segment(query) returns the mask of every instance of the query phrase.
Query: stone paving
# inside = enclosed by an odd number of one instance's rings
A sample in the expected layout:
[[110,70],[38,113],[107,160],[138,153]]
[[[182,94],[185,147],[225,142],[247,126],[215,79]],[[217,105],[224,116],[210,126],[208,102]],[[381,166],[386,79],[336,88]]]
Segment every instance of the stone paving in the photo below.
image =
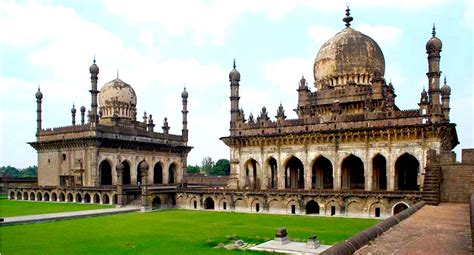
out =
[[140,207],[136,206],[131,207],[127,207],[117,208],[112,208],[92,210],[88,210],[69,212],[42,214],[22,216],[11,217],[7,217],[3,219],[2,226],[10,225],[25,224],[41,222],[62,220],[76,218],[90,217],[108,215],[118,214],[132,212],[140,211]]
[[432,255],[459,254],[472,254],[469,214],[469,204],[441,204],[438,206],[429,206],[427,205],[407,219],[395,226],[366,246],[354,253],[360,255],[365,254],[369,255],[398,254],[428,254]]

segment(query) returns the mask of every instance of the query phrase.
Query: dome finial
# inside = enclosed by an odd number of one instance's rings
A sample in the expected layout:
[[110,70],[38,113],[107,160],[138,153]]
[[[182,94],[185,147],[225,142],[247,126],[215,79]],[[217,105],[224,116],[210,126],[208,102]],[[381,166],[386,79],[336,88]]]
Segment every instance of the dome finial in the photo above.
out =
[[446,77],[445,75],[444,77],[444,84],[446,85],[447,84]]
[[119,79],[119,71],[117,67],[117,79]]
[[433,23],[432,32],[432,36],[435,37],[436,36],[436,32],[435,23]]
[[96,55],[94,53],[93,64],[97,63],[96,62]]
[[350,8],[348,4],[346,5],[347,9],[346,7],[346,13],[344,19],[343,17],[343,21],[347,24],[344,25],[348,28],[349,28],[351,24],[350,23],[353,19],[354,18],[350,16]]
[[233,64],[233,68],[236,69],[236,62],[234,57]]

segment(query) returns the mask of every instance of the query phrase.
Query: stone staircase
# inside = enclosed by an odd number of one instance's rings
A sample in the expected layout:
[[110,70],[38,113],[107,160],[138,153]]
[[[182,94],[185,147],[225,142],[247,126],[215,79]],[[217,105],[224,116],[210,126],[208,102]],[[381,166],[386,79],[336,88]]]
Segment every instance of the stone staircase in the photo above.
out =
[[424,188],[422,194],[422,198],[427,204],[432,205],[438,205],[440,202],[440,192],[441,174],[440,167],[436,165],[428,165],[425,170],[424,184]]

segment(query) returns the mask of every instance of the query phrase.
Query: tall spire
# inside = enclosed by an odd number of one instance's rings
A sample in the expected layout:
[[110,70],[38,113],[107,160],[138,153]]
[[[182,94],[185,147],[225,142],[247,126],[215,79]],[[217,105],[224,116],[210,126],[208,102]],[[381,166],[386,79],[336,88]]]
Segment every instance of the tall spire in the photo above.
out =
[[432,37],[435,37],[436,36],[436,32],[435,23],[433,23],[432,32]]
[[351,24],[350,23],[353,19],[354,18],[350,16],[350,10],[349,5],[347,5],[345,17],[343,19],[344,23],[345,21],[345,25],[348,29],[349,28]]
[[233,68],[236,69],[236,62],[234,57],[233,62]]
[[97,89],[97,85],[98,79],[99,69],[97,65],[96,64],[96,60],[94,55],[93,63],[90,67],[89,69],[91,76],[91,90],[88,91],[91,93],[91,111],[89,117],[90,122],[94,125],[98,122],[97,108],[98,106],[97,99],[97,95],[99,92]]

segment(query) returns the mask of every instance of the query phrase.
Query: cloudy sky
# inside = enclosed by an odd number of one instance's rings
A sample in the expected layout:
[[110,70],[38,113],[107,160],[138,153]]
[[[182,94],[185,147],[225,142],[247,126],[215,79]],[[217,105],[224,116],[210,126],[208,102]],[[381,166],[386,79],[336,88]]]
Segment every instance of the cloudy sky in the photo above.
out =
[[[235,57],[241,76],[241,103],[246,113],[258,114],[264,104],[273,117],[281,101],[289,118],[296,118],[294,110],[297,100],[296,88],[302,73],[310,83],[314,82],[312,68],[314,59],[321,45],[344,27],[342,20],[347,1],[261,0],[217,1],[206,0],[140,1],[115,0],[81,1],[14,1],[2,0],[0,7],[0,164],[21,167],[36,164],[36,153],[26,142],[35,140],[35,93],[39,83],[43,92],[43,127],[67,126],[71,124],[70,110],[72,105],[90,107],[90,83],[88,69],[95,54],[100,70],[99,81],[101,85],[115,78],[118,69],[121,79],[133,86],[137,94],[139,117],[145,111],[152,114],[159,130],[164,117],[168,117],[172,133],[179,134],[181,129],[181,91],[185,85],[189,93],[189,113],[190,145],[195,147],[187,160],[192,164],[200,164],[203,157],[210,156],[215,160],[228,157],[228,149],[218,138],[228,135],[230,112],[228,73]],[[416,109],[420,93],[427,84],[427,67],[425,44],[430,37],[432,24],[436,23],[437,35],[443,42],[441,69],[452,89],[451,104],[451,120],[456,123],[460,144],[456,149],[474,147],[474,57],[473,53],[474,15],[474,1],[420,0],[362,0],[351,1],[352,27],[370,36],[378,42],[385,56],[386,67],[385,78],[394,84],[397,104],[402,109]]]

